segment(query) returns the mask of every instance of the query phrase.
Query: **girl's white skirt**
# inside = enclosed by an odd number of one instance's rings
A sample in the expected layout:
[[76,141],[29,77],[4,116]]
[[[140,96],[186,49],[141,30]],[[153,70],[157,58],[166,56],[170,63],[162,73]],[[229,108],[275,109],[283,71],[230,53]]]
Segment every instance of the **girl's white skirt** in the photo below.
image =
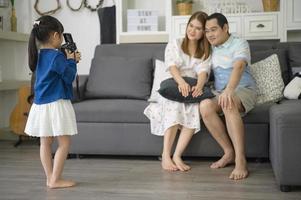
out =
[[25,129],[25,133],[31,136],[38,137],[58,136],[67,135],[73,135],[77,134],[77,130],[75,114],[72,104],[70,100],[65,100],[61,99],[54,102],[39,105],[34,103],[31,107],[27,121]]

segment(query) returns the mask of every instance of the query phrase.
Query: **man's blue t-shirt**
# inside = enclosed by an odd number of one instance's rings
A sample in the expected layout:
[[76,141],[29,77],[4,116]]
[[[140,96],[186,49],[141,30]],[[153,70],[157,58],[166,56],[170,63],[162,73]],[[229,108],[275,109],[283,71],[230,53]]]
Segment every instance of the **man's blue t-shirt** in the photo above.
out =
[[35,104],[44,104],[48,103],[53,102],[60,99],[72,99],[73,95],[72,91],[72,83],[74,79],[77,71],[75,59],[66,59],[65,55],[61,52],[55,49],[41,49],[39,53],[36,70],[36,79],[34,89],[35,96],[34,101]]
[[244,60],[247,64],[244,69],[239,83],[237,87],[246,87],[255,90],[256,86],[255,81],[250,72],[249,65],[250,67],[250,51],[249,46],[247,41],[231,34],[228,40],[224,44],[217,46],[212,47],[213,52],[212,53],[212,66],[215,78],[215,89],[218,91],[222,91],[227,85],[229,81],[231,74],[233,70],[233,63],[238,60]]

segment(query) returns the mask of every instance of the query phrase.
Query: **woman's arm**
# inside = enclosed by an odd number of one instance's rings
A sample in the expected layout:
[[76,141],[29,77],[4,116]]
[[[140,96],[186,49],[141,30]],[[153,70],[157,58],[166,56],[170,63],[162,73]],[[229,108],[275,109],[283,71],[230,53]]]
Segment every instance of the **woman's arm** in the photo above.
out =
[[192,96],[195,97],[202,95],[204,86],[207,80],[208,75],[206,71],[204,71],[198,74],[197,85],[193,86],[192,89]]

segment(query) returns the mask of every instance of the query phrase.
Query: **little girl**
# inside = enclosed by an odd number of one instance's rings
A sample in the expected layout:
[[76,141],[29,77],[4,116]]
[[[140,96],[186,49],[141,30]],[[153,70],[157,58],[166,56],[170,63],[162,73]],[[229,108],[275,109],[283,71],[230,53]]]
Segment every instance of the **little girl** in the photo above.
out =
[[[34,24],[30,36],[28,49],[29,57],[29,66],[32,72],[35,72],[36,76],[34,87],[34,100],[30,111],[25,129],[25,133],[31,136],[40,137],[40,157],[47,179],[46,185],[50,188],[56,188],[71,187],[75,185],[75,182],[62,179],[61,176],[65,160],[67,156],[70,143],[70,136],[77,134],[75,114],[70,100],[72,97],[72,84],[77,72],[76,64],[80,59],[80,53],[76,52],[72,53],[66,50],[66,57],[62,52],[57,49],[62,45],[63,36],[62,36],[64,29],[62,25],[56,18],[49,16],[41,16]],[[51,147],[55,137],[58,141],[58,146],[53,161],[52,156]]]

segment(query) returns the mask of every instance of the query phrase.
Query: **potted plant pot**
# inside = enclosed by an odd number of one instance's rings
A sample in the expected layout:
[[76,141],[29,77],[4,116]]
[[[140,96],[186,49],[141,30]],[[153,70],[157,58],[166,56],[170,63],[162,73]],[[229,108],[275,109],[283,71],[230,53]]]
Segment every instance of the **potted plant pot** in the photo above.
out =
[[179,16],[180,15],[191,15],[192,13],[192,5],[193,1],[191,0],[177,0],[176,3]]

